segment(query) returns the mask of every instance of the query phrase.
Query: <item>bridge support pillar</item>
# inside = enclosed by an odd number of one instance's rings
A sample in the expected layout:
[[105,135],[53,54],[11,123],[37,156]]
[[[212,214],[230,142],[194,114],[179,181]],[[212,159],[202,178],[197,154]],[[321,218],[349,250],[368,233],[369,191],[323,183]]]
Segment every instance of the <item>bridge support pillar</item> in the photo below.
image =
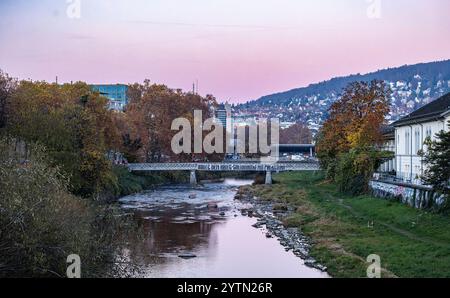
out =
[[190,184],[193,185],[197,185],[196,171],[195,170],[191,170],[190,173]]
[[272,172],[270,171],[266,171],[266,175],[265,182],[266,185],[271,185],[272,183]]

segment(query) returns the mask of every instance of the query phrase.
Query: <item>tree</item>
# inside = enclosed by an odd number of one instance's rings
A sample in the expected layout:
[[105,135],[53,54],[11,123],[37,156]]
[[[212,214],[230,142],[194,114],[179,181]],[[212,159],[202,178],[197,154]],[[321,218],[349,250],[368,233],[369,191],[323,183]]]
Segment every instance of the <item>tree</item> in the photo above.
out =
[[353,195],[356,195],[368,192],[369,188],[368,183],[372,177],[375,170],[381,165],[384,153],[374,148],[356,148],[351,150],[347,153],[341,153],[336,162],[336,167],[334,175],[334,179],[337,183],[341,192]]
[[318,155],[324,159],[335,159],[341,153],[347,152],[353,148],[372,146],[378,144],[382,141],[381,126],[385,122],[385,117],[389,111],[389,98],[390,92],[383,81],[376,80],[369,83],[365,82],[355,82],[348,85],[345,89],[342,97],[331,106],[329,112],[329,117],[321,129],[318,136]]
[[107,188],[113,178],[110,164],[106,157],[106,153],[118,143],[114,130],[112,118],[113,112],[107,110],[107,99],[96,93],[92,93],[88,85],[84,83],[80,83],[60,85],[43,82],[37,82],[21,81],[12,96],[8,108],[8,118],[7,129],[8,133],[28,143],[36,142],[45,146],[50,157],[71,179],[71,189],[74,193],[85,196],[95,196]]
[[312,141],[312,136],[311,132],[307,126],[303,124],[299,123],[294,124],[294,125],[280,131],[280,143],[283,144],[310,144]]
[[[425,143],[428,149],[424,154],[424,161],[428,165],[422,178],[425,183],[432,186],[437,191],[448,196],[450,192],[450,131],[441,131],[436,135],[437,139],[433,142],[429,137]],[[447,124],[450,125],[450,120]]]
[[127,273],[113,263],[117,262],[118,232],[130,226],[114,213],[114,208],[107,205],[97,204],[75,196],[68,191],[68,179],[58,166],[52,166],[51,160],[47,155],[43,146],[28,142],[28,154],[26,162],[17,147],[17,143],[23,142],[16,139],[0,138],[0,277],[66,277],[67,259],[68,254],[76,253],[81,257],[83,264],[82,277],[114,276]]
[[115,152],[119,152],[123,154],[127,161],[131,163],[139,161],[139,152],[142,147],[142,142],[141,137],[138,133],[137,128],[133,121],[130,119],[129,114],[125,113],[118,112],[112,114],[111,123],[109,127],[108,135],[112,135],[110,139],[115,140],[115,144],[110,144],[109,147]]
[[[379,164],[379,160],[383,154],[376,154],[372,149],[382,142],[381,128],[389,111],[389,105],[390,91],[383,81],[375,80],[369,83],[365,82],[355,82],[347,85],[341,98],[332,105],[329,111],[329,119],[325,122],[318,135],[317,140],[318,155],[322,168],[326,169],[328,178],[336,180],[342,184],[351,181],[364,184],[360,187],[347,186],[353,189],[359,189],[353,193],[367,189],[366,185],[372,173]],[[343,179],[341,175],[351,175],[348,179]]]
[[17,81],[11,78],[0,70],[0,130],[6,126],[7,116],[7,105],[10,97],[12,93],[17,86]]
[[[128,93],[130,97],[130,102],[125,112],[127,117],[135,128],[139,137],[139,160],[143,162],[156,162],[164,160],[191,161],[194,159],[206,159],[213,160],[216,156],[204,152],[192,154],[184,154],[175,155],[171,147],[171,141],[173,137],[177,132],[171,129],[172,121],[180,117],[188,119],[192,128],[194,123],[194,111],[198,110],[202,111],[202,122],[212,116],[209,107],[217,104],[214,97],[210,95],[203,97],[196,94],[183,92],[180,90],[173,90],[164,85],[152,84],[147,80],[142,84],[134,84],[130,86]],[[133,139],[137,141],[137,138],[129,138],[125,132],[122,137],[127,147],[136,149]],[[193,139],[190,144],[194,144]],[[206,133],[201,136],[204,138]]]
[[347,152],[352,148],[371,146],[381,142],[382,136],[380,129],[385,120],[385,116],[389,113],[389,100],[390,92],[383,81],[375,80],[369,83],[365,82],[355,82],[350,84],[346,87],[342,96],[339,100],[332,104],[329,111],[329,118],[324,124],[321,130],[321,135],[319,147],[322,151],[332,150],[335,155],[342,152]]

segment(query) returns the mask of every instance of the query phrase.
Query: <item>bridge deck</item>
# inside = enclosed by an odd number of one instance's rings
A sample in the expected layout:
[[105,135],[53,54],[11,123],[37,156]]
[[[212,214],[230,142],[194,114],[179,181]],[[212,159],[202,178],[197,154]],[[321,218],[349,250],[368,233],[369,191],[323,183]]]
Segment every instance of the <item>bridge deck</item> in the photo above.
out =
[[177,170],[196,171],[257,171],[255,172],[266,171],[278,172],[287,171],[315,171],[320,170],[319,164],[316,162],[292,162],[270,163],[254,163],[244,162],[222,163],[152,163],[130,164],[128,166],[129,171],[173,171]]

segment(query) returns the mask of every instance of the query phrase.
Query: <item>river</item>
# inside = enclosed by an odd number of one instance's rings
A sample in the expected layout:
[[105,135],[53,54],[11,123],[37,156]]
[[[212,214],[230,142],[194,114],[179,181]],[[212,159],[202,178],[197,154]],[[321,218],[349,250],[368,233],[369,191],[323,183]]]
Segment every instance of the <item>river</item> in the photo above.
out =
[[257,219],[240,214],[240,209],[249,207],[233,199],[238,187],[253,182],[249,180],[228,179],[218,183],[210,183],[194,188],[187,185],[176,185],[164,186],[145,192],[120,199],[121,206],[127,212],[135,214],[134,218],[142,224],[141,237],[131,237],[122,252],[122,257],[131,260],[139,267],[140,275],[145,277],[216,278],[276,278],[327,277],[326,273],[305,266],[303,261],[291,252],[286,252],[276,238],[265,238],[266,230],[252,227]]

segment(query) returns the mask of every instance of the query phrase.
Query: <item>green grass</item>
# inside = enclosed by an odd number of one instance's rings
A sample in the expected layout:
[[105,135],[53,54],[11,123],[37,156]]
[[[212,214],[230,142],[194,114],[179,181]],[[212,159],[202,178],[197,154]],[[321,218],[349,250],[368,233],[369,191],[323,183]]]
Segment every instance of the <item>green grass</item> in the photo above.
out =
[[414,209],[401,203],[379,199],[367,195],[352,197],[339,193],[335,185],[324,180],[322,171],[314,173],[285,173],[274,176],[277,183],[271,187],[263,186],[253,186],[252,189],[261,199],[290,204],[297,208],[297,212],[285,220],[285,224],[292,227],[298,227],[314,241],[312,256],[328,267],[331,275],[337,277],[365,277],[368,264],[365,260],[369,254],[376,254],[380,256],[383,269],[382,276],[387,277],[450,277],[450,219],[448,215],[442,215]]

